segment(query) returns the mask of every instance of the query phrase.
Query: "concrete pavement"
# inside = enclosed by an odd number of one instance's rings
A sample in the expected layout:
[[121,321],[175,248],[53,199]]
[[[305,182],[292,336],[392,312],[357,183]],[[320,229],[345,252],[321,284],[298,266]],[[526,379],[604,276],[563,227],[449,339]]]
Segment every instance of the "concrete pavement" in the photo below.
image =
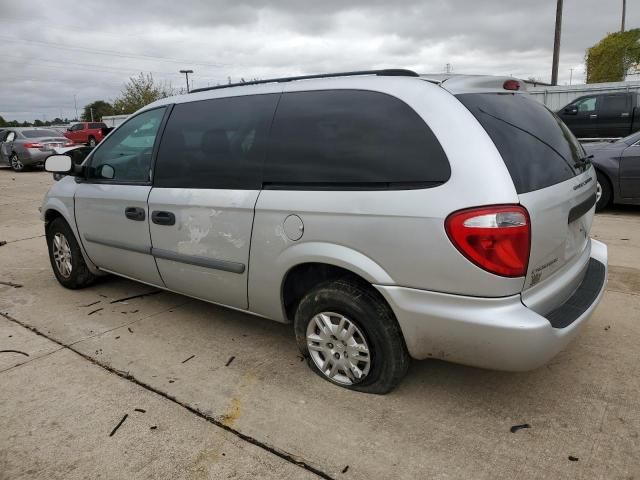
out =
[[[0,350],[20,350],[30,355],[0,352],[0,472],[12,472],[9,478],[92,477],[109,478],[227,478],[260,477],[306,478],[316,475],[333,478],[567,478],[640,478],[640,208],[618,208],[596,217],[593,234],[609,245],[611,278],[605,298],[582,335],[548,365],[533,372],[515,374],[482,370],[435,361],[414,362],[404,383],[388,396],[370,396],[341,389],[319,379],[300,360],[290,327],[109,276],[88,289],[72,292],[60,287],[51,273],[37,208],[52,177],[42,172],[15,173],[0,168],[0,239],[11,242],[0,248],[0,282],[18,284],[20,288],[0,284]],[[161,432],[147,430],[161,418],[171,426]],[[126,412],[129,417],[112,438],[107,436]],[[221,463],[219,441],[231,446]],[[131,410],[142,404],[154,405],[143,414]],[[512,433],[510,427],[523,424],[531,426]],[[51,340],[20,326],[33,327]],[[151,418],[150,411],[163,413]]]

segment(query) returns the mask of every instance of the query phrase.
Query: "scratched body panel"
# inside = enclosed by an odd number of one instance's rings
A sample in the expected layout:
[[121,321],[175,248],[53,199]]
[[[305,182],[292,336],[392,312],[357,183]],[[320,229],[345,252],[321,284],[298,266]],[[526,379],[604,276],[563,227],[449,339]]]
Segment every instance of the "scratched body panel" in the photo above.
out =
[[[179,255],[180,261],[156,257],[158,268],[167,288],[206,300],[214,301],[238,308],[247,308],[247,271],[254,206],[260,191],[248,190],[222,190],[170,188],[154,188],[149,198],[149,211],[164,210],[173,212],[176,218],[175,225],[158,225],[150,222],[152,245],[154,249]],[[238,268],[233,271],[186,263],[189,259],[195,263],[218,262]]]

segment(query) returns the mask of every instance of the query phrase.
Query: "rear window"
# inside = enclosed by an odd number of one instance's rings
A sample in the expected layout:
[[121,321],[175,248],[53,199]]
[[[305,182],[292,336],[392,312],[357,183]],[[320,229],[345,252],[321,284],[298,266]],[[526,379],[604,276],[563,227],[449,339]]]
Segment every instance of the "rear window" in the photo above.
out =
[[60,133],[53,130],[47,130],[41,129],[43,130],[26,130],[21,132],[22,135],[27,138],[31,138],[52,137],[60,137],[61,135]]
[[542,104],[526,94],[485,93],[479,94],[459,94],[457,97],[477,119],[492,139],[503,159],[513,180],[516,190],[520,194],[542,189],[567,180],[581,173],[575,164],[585,157],[584,151],[573,135],[559,118]]
[[271,131],[270,146],[264,172],[264,183],[273,187],[285,186],[310,189],[422,188],[441,184],[450,178],[450,167],[446,156],[436,137],[418,114],[405,103],[394,97],[377,92],[353,90],[329,90],[284,93],[279,103]]

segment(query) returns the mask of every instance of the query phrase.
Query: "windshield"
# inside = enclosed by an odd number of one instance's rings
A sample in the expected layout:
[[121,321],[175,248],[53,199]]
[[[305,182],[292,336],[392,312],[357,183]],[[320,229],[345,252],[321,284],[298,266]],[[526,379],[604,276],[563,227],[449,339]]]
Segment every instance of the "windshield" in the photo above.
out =
[[639,141],[640,141],[640,132],[636,132],[619,140],[629,145],[631,145]]
[[29,138],[55,137],[60,137],[61,135],[60,133],[53,130],[39,129],[41,130],[30,130],[22,131],[21,133],[24,137]]

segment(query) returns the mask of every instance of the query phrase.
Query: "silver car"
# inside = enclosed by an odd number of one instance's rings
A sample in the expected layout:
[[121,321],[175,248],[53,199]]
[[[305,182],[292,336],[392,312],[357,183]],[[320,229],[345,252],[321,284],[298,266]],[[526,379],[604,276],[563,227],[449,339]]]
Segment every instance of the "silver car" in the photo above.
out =
[[9,128],[0,134],[0,165],[4,164],[12,167],[14,171],[21,172],[30,167],[42,166],[46,158],[53,153],[55,148],[71,145],[68,139],[58,132],[53,130],[35,127],[19,127],[14,128]]
[[388,393],[406,373],[410,360],[435,358],[486,368],[517,371],[538,368],[559,352],[582,328],[602,297],[607,277],[607,246],[589,237],[595,203],[596,175],[581,146],[554,113],[528,96],[516,79],[479,76],[421,76],[403,69],[279,79],[204,89],[154,102],[130,117],[90,153],[82,165],[73,165],[70,158],[57,155],[47,161],[47,170],[71,174],[53,185],[43,201],[42,213],[53,272],[66,288],[82,288],[106,272],[278,321],[293,323],[297,343],[312,370],[332,383],[363,392]]

